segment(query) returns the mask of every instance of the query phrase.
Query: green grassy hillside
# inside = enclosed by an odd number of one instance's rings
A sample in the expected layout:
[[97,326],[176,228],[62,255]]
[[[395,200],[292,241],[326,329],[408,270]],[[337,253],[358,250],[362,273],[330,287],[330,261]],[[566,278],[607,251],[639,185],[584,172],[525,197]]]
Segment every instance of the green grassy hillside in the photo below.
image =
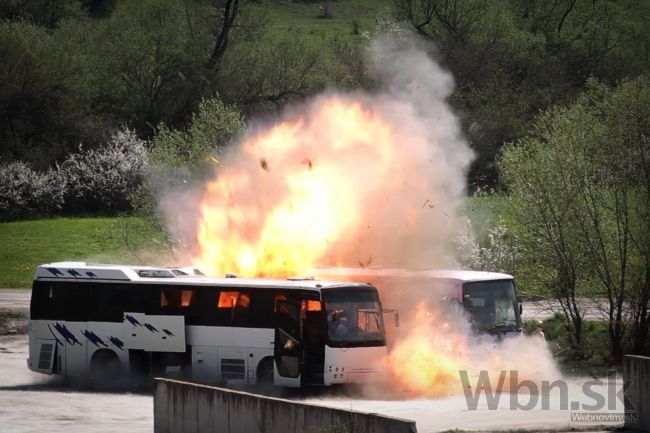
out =
[[267,21],[270,30],[277,33],[286,32],[293,32],[310,37],[326,37],[334,35],[357,35],[361,36],[365,33],[369,34],[374,31],[378,20],[389,15],[392,4],[392,0],[337,0],[339,1],[303,2],[275,1],[264,2],[256,7]]
[[83,218],[60,218],[0,223],[0,287],[9,288],[29,287],[36,266],[43,263],[67,260],[75,260],[101,262],[136,263],[151,260],[152,254],[144,251],[162,249],[160,241],[163,237],[143,221],[134,217],[87,217]]

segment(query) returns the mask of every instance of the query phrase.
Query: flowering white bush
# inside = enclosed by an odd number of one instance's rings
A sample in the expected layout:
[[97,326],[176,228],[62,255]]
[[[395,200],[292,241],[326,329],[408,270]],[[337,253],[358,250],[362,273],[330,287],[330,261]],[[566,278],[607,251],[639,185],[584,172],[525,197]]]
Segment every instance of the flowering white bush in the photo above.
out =
[[494,271],[513,273],[515,264],[519,250],[517,240],[515,236],[511,234],[505,224],[501,220],[487,230],[487,238],[484,246],[479,245],[471,225],[471,222],[467,219],[463,228],[455,240],[457,252],[457,258],[462,266],[473,270]]
[[0,167],[0,219],[5,220],[20,218],[40,214],[46,214],[61,209],[63,202],[63,196],[65,189],[65,181],[59,175],[57,171],[51,170],[44,172],[33,171],[27,163],[16,161]]
[[130,209],[129,197],[137,188],[142,181],[144,171],[148,163],[147,154],[144,142],[137,137],[134,132],[127,129],[116,133],[106,145],[96,149],[84,150],[80,147],[80,152],[69,155],[59,168],[59,172],[66,182],[67,186],[64,197],[66,210],[74,212],[110,212],[121,211]]

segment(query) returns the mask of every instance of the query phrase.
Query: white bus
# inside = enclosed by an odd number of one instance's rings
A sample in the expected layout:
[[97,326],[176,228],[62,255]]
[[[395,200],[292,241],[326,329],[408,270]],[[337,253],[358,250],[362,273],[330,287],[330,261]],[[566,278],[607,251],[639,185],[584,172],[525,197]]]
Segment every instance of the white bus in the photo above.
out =
[[423,300],[429,305],[444,305],[452,301],[452,306],[462,306],[462,310],[475,332],[479,334],[492,334],[498,336],[511,333],[521,333],[522,327],[521,316],[522,306],[517,295],[515,282],[512,275],[502,273],[464,270],[411,270],[388,268],[322,268],[317,271],[318,277],[343,281],[360,282],[367,282],[377,287],[384,307],[397,309],[403,313],[414,311]]
[[298,387],[308,384],[326,385],[375,381],[383,377],[384,369],[382,362],[387,351],[381,305],[376,288],[369,284],[317,281],[309,279],[273,280],[269,279],[209,278],[192,269],[87,264],[79,262],[63,262],[42,265],[37,268],[33,284],[29,328],[29,368],[42,373],[110,381],[134,375],[179,375],[208,383],[254,384],[264,382],[287,387]]

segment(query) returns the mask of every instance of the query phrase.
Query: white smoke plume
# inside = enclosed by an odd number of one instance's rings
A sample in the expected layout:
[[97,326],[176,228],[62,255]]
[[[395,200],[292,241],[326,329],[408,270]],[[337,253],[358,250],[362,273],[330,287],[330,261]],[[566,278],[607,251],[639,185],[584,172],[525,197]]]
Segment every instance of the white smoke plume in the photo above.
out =
[[[457,119],[446,101],[453,89],[453,78],[435,63],[414,37],[394,36],[373,39],[368,51],[370,68],[379,85],[377,91],[345,93],[329,91],[297,106],[289,107],[275,125],[250,128],[247,134],[221,158],[224,169],[217,169],[216,180],[209,186],[200,186],[200,193],[175,191],[162,197],[161,207],[173,234],[185,247],[185,258],[219,276],[227,272],[271,276],[308,272],[310,267],[321,265],[427,267],[448,265],[452,255],[451,238],[457,227],[456,212],[465,192],[465,176],[473,154],[462,136]],[[320,174],[326,182],[330,175],[337,179],[326,188],[312,179]],[[361,110],[360,120],[350,118],[356,107]],[[291,222],[291,228],[279,227],[280,219]],[[216,264],[213,259],[222,260],[225,255],[235,256]],[[260,261],[274,262],[273,266],[264,266]],[[312,178],[302,174],[312,169]],[[291,257],[292,251],[304,258]],[[303,190],[299,191],[295,183],[301,183]]]
[[[188,191],[176,191],[163,197],[161,207],[173,234],[181,241],[185,259],[215,277],[231,272],[244,276],[282,277],[310,273],[316,267],[333,266],[413,268],[424,267],[454,267],[453,240],[459,227],[458,209],[465,197],[466,173],[474,155],[461,134],[459,123],[447,101],[453,90],[453,78],[428,55],[426,46],[412,37],[399,34],[374,38],[368,50],[368,62],[378,85],[376,91],[344,93],[331,90],[287,109],[275,124],[251,126],[242,139],[219,158],[223,166],[209,183]],[[409,372],[432,372],[425,378],[440,385],[440,389],[417,390],[424,395],[439,397],[458,390],[458,370],[480,367],[491,372],[538,364],[545,374],[556,371],[546,348],[536,340],[518,338],[515,342],[471,341],[468,326],[448,326],[440,320],[428,321],[418,317],[412,298],[400,315],[415,321],[393,341],[393,352],[388,362],[399,368],[393,371],[408,385]],[[529,379],[539,375],[533,371],[521,375]],[[413,382],[424,381],[415,374]],[[411,370],[398,372],[401,366]]]

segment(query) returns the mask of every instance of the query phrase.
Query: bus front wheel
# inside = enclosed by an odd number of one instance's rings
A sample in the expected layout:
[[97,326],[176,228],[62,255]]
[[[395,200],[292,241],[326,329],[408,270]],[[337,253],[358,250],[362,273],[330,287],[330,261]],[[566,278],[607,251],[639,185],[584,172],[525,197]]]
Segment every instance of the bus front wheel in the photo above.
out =
[[273,385],[274,381],[273,377],[274,371],[273,358],[269,357],[262,360],[259,365],[257,371],[257,385]]

